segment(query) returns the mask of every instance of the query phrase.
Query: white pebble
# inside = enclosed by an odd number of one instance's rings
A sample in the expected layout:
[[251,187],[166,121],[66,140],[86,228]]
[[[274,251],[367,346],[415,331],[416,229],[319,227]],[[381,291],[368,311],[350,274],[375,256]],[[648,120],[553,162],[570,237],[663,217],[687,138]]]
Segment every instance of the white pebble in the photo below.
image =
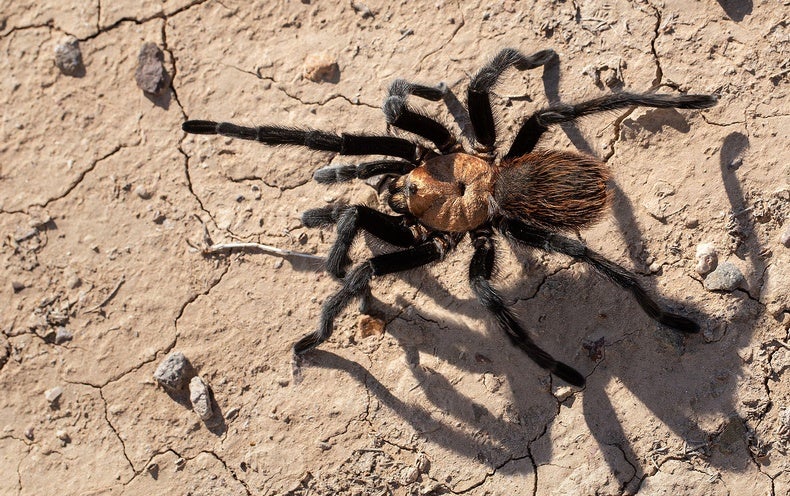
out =
[[68,433],[64,430],[60,430],[56,431],[56,437],[62,442],[63,446],[71,441],[71,439]]
[[790,222],[789,224],[786,228],[782,234],[780,238],[780,242],[786,247],[790,248]]
[[62,387],[57,386],[44,392],[44,395],[46,400],[51,404],[55,404],[59,399],[63,393]]
[[698,245],[696,251],[696,259],[697,261],[695,269],[697,273],[703,276],[713,271],[718,266],[718,256],[715,247],[712,243],[703,243]]
[[206,421],[212,418],[213,414],[211,403],[210,394],[208,386],[200,376],[194,376],[189,383],[190,399],[194,410],[202,420]]

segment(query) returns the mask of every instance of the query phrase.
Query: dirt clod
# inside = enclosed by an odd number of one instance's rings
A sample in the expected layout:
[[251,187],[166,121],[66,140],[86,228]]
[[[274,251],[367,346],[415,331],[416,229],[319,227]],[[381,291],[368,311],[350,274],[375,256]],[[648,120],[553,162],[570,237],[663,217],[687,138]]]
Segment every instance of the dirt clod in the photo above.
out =
[[696,258],[697,262],[695,268],[697,273],[703,276],[708,274],[717,268],[718,262],[718,256],[714,246],[712,243],[703,243],[698,245],[696,251]]
[[363,314],[358,317],[357,322],[357,338],[361,340],[371,336],[379,336],[384,334],[385,322],[383,320],[373,316]]
[[305,59],[303,70],[303,77],[308,80],[315,82],[325,82],[338,83],[340,76],[340,71],[338,63],[335,57],[326,52],[309,54]]

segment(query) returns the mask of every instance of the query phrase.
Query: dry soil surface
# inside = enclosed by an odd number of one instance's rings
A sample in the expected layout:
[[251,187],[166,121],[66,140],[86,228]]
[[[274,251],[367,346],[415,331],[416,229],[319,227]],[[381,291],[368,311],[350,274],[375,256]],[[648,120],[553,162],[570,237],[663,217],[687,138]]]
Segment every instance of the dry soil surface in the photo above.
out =
[[[0,20],[2,135],[0,142],[0,331],[0,494],[75,494],[397,494],[785,495],[790,493],[789,199],[790,195],[790,3],[780,0],[715,0],[424,2],[344,1],[105,1],[19,0],[3,4]],[[702,323],[702,333],[684,338],[650,320],[627,294],[583,265],[558,255],[516,250],[500,237],[497,285],[537,342],[588,377],[585,389],[570,389],[512,346],[474,299],[467,282],[468,238],[442,264],[374,280],[374,311],[386,324],[384,333],[362,336],[355,303],[340,315],[333,338],[307,357],[295,381],[290,354],[291,343],[315,327],[322,305],[340,284],[305,257],[280,258],[246,249],[205,256],[206,235],[213,243],[254,242],[316,255],[328,253],[334,234],[301,226],[301,211],[335,202],[379,203],[372,187],[360,181],[327,187],[312,181],[312,171],[328,163],[354,162],[329,153],[184,134],[179,127],[186,118],[307,126],[338,131],[386,132],[380,105],[389,83],[398,77],[433,84],[445,81],[451,90],[446,102],[413,101],[463,135],[471,130],[460,107],[470,75],[504,46],[530,53],[550,46],[559,53],[559,63],[531,71],[508,70],[492,96],[503,148],[529,113],[550,103],[571,103],[618,91],[716,93],[720,104],[708,110],[623,109],[552,129],[540,146],[589,152],[612,167],[614,202],[603,222],[579,235],[592,248],[636,272],[641,283],[665,305]],[[183,393],[169,394],[151,378],[159,362],[180,350],[213,391],[213,418],[202,422]],[[135,83],[138,54],[145,41],[160,46],[171,83],[160,97],[146,96]],[[696,247],[712,242],[720,263],[731,262],[745,277],[734,290],[710,291],[696,269]],[[68,35],[77,38],[84,66],[69,76],[55,66],[55,49]],[[383,248],[361,239],[352,250],[355,261]],[[336,61],[337,69],[309,79],[314,60]]]

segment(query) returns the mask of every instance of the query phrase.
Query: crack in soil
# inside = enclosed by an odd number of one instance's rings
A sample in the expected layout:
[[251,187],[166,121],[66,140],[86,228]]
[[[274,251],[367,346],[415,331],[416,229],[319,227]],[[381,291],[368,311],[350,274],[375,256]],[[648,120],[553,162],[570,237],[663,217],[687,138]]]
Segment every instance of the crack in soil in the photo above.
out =
[[69,195],[76,187],[80,185],[87,175],[95,169],[99,163],[111,157],[129,146],[126,145],[121,144],[116,146],[113,150],[96,160],[79,174],[77,178],[68,185],[63,193],[48,199],[42,203],[34,203],[28,204],[24,209],[10,210],[6,210],[0,209],[0,214],[23,214],[30,215],[28,211],[30,208],[35,207],[46,208],[52,203],[62,199]]
[[[98,31],[82,38],[77,38],[80,42],[94,39],[101,35],[114,30],[126,23],[132,23],[137,25],[141,25],[151,21],[160,19],[166,21],[171,17],[175,16],[192,8],[207,2],[209,0],[196,0],[169,12],[161,11],[151,15],[142,18],[128,17],[122,17],[110,25],[102,27],[98,26]],[[100,24],[101,21],[99,17],[96,24]]]
[[[107,401],[105,397],[101,388],[98,388],[99,396],[101,397],[104,407],[104,418],[107,423],[117,438],[121,445],[123,455],[129,464],[134,474],[135,470],[134,465],[128,455],[126,447],[124,442],[120,435],[120,433],[115,427],[110,420],[108,412],[108,406]],[[132,477],[126,482],[129,482],[134,478]]]

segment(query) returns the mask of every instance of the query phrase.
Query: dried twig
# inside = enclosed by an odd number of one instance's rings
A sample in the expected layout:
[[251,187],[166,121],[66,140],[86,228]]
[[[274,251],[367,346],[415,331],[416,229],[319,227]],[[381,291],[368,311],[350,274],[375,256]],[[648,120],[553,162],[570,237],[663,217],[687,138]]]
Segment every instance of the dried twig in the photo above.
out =
[[85,311],[84,313],[92,313],[100,311],[102,307],[108,303],[117,293],[121,286],[125,281],[125,275],[122,275],[120,279],[112,291],[99,303],[93,307]]
[[269,254],[282,257],[299,257],[313,260],[324,261],[323,257],[316,255],[284,249],[277,248],[272,246],[258,243],[246,242],[234,242],[230,243],[217,243],[203,248],[202,252],[205,256],[233,249],[238,249],[258,251]]

